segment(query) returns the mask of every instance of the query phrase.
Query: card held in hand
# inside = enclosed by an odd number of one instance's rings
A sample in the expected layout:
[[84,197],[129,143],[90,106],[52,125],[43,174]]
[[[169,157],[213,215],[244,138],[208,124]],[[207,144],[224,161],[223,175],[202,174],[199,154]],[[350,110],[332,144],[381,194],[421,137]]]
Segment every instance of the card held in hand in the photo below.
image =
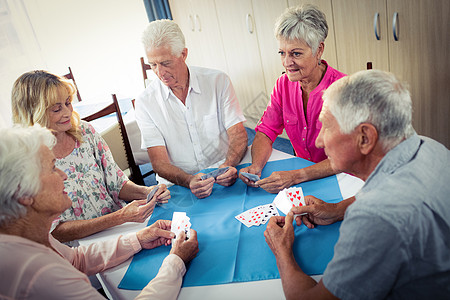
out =
[[305,201],[303,192],[301,187],[294,187],[290,188],[284,189],[283,190],[279,192],[277,196],[275,197],[274,202],[277,208],[285,214],[286,214],[290,211],[292,207],[297,206],[303,206],[305,205]]
[[186,235],[186,239],[190,239],[190,230],[191,226],[190,219],[186,214],[185,212],[174,212],[171,224],[171,232],[172,232],[176,235],[175,238],[183,231],[184,231]]
[[215,177],[213,178],[215,179],[219,176],[225,173],[229,168],[230,167],[222,167],[224,168],[219,168],[203,175],[201,177],[202,180],[204,180],[211,177]]
[[240,174],[250,180],[255,182],[261,180],[259,176],[257,175],[245,172],[240,172]]
[[156,185],[150,192],[147,196],[147,203],[151,201],[151,200],[158,190],[159,189],[159,185]]

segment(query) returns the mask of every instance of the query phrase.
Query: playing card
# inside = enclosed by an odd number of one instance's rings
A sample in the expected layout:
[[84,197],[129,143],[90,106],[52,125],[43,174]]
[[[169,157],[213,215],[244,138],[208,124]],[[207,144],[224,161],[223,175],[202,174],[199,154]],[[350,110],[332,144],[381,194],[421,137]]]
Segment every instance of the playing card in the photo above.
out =
[[292,188],[286,189],[286,195],[288,199],[292,204],[292,206],[304,206],[305,204],[305,202],[303,192],[301,187],[296,188],[295,186],[294,188]]
[[279,214],[275,204],[271,203],[263,206],[264,214],[264,215],[261,221],[261,224],[266,224],[271,217],[274,216],[279,216]]
[[172,232],[176,235],[175,239],[182,231],[184,231],[186,235],[186,239],[190,239],[190,231],[191,223],[189,222],[190,218],[188,217],[187,216],[185,212],[174,212],[171,224],[171,232]]
[[248,227],[255,226],[259,225],[262,217],[263,213],[260,209],[254,208],[248,210],[237,216],[236,217],[239,221]]
[[158,185],[154,187],[147,196],[147,203],[151,201],[151,200],[158,190],[159,189],[159,185]]
[[240,174],[242,174],[242,175],[250,180],[255,182],[260,180],[260,177],[257,175],[245,172],[242,172],[241,170]]
[[279,210],[286,214],[290,211],[292,207],[297,206],[304,206],[305,202],[303,192],[301,187],[294,187],[292,188],[284,189],[278,193],[274,200],[274,203]]
[[275,205],[272,203],[263,205],[252,208],[234,217],[246,226],[249,227],[254,226],[258,226],[267,222],[272,216],[279,215]]
[[208,178],[213,177],[216,179],[219,176],[225,173],[229,168],[230,167],[223,167],[225,168],[220,168],[212,171],[201,176],[201,179],[204,180]]

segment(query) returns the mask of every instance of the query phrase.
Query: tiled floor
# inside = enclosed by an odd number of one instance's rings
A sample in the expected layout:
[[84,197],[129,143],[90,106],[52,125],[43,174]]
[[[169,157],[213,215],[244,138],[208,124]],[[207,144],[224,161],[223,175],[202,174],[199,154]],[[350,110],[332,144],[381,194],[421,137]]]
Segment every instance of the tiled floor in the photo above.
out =
[[[294,155],[294,152],[291,144],[289,140],[284,138],[278,137],[273,144],[273,148],[278,149],[276,150],[282,151],[289,154]],[[146,186],[149,186],[157,184],[155,177],[155,173],[151,175],[146,177],[144,180]],[[248,136],[248,145],[251,145],[253,141],[255,135],[255,131],[252,129],[246,128],[246,129]],[[152,167],[150,163],[147,164],[139,166],[141,170],[141,173],[144,174],[152,170]]]

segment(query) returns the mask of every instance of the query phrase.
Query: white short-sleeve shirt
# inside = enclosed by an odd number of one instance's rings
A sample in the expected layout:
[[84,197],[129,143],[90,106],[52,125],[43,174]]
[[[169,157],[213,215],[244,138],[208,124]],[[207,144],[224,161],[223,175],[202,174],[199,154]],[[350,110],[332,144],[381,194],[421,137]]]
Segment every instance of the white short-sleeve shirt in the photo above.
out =
[[234,89],[228,76],[221,71],[197,67],[189,67],[189,89],[186,100],[185,105],[175,96],[171,90],[158,79],[153,80],[141,95],[136,99],[136,119],[141,132],[143,149],[156,146],[165,146],[172,164],[191,174],[195,173],[225,158],[229,143],[226,130],[233,126],[245,120],[236,97]]

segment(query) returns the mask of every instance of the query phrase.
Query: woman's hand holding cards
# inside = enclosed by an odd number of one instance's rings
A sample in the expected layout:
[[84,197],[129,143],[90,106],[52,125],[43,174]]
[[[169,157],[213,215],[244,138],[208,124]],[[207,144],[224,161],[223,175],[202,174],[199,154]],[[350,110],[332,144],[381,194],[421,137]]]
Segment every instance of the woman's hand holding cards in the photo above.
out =
[[168,201],[171,197],[170,192],[167,188],[165,184],[161,184],[159,185],[155,185],[151,190],[147,196],[147,203],[151,201],[151,200],[155,198],[157,204],[163,204],[168,202]]
[[259,185],[255,182],[258,182],[260,178],[261,174],[261,169],[257,168],[253,165],[251,165],[247,167],[240,170],[239,177],[243,182],[249,186],[254,187],[259,187]]

